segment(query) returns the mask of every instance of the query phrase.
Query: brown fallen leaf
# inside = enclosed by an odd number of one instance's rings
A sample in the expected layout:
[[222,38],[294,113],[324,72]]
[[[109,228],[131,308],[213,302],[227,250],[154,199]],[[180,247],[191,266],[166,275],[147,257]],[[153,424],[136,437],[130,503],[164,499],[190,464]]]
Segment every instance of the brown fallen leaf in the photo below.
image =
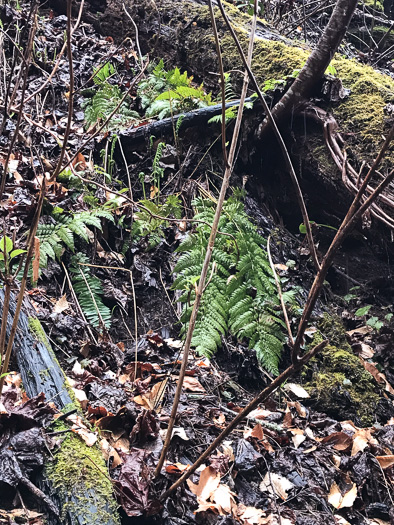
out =
[[286,478],[275,473],[270,473],[268,471],[263,480],[260,484],[260,490],[263,492],[267,492],[274,496],[280,497],[283,501],[286,501],[288,497],[288,491],[292,489],[294,486],[292,482]]
[[357,496],[357,487],[355,482],[352,487],[349,491],[344,494],[342,494],[337,484],[334,482],[331,487],[330,491],[328,495],[328,501],[334,508],[339,509],[346,507],[352,507],[355,500]]
[[376,458],[382,468],[382,469],[386,469],[394,465],[394,455],[389,455],[385,456],[376,456]]
[[360,359],[364,367],[374,378],[379,384],[384,384],[385,386],[385,390],[389,392],[390,394],[394,395],[394,388],[391,386],[386,377],[383,373],[378,370],[374,364],[367,362],[362,359]]
[[68,422],[69,421],[73,423],[71,430],[80,436],[90,448],[92,446],[97,442],[98,436],[94,433],[89,431],[83,422],[80,416],[76,414],[72,414],[66,418]]
[[149,410],[153,410],[155,407],[159,406],[164,395],[167,381],[167,378],[166,380],[156,383],[148,393],[144,394],[134,397],[134,402],[140,405]]
[[204,388],[198,380],[197,378],[190,376],[185,376],[183,384],[183,388],[186,390],[193,392],[198,392],[205,393],[205,389]]
[[253,437],[260,441],[264,440],[264,432],[262,427],[260,424],[256,424],[252,429],[249,428],[245,429],[243,438],[246,439],[249,437]]
[[196,485],[188,478],[187,483],[192,493],[196,495],[199,502],[206,502],[213,494],[218,487],[220,482],[220,474],[216,470],[209,466],[201,472],[199,481]]
[[331,445],[337,450],[342,451],[346,450],[351,447],[353,441],[352,437],[347,434],[343,432],[335,432],[325,437],[321,441],[322,443]]
[[112,460],[111,465],[111,469],[113,469],[122,464],[123,462],[118,453],[110,443],[104,438],[99,442],[99,446],[103,454],[104,459],[108,462],[111,458]]
[[178,463],[169,464],[165,467],[165,471],[170,474],[174,474],[179,475],[181,474],[191,466],[189,464],[187,465],[177,462]]
[[292,435],[292,439],[294,446],[296,449],[305,441],[306,437],[303,430],[301,429],[290,429],[289,431]]
[[351,456],[356,455],[359,451],[363,451],[367,446],[371,444],[376,445],[378,444],[377,440],[372,436],[373,429],[369,428],[365,428],[363,429],[358,429],[353,436],[353,444],[351,452]]
[[373,331],[372,327],[365,325],[360,327],[359,327],[350,331],[347,331],[346,334],[351,337],[355,335],[366,335],[372,332]]
[[297,401],[293,402],[287,402],[287,406],[290,408],[292,407],[296,409],[297,413],[300,417],[306,418],[307,417],[307,413],[306,408]]

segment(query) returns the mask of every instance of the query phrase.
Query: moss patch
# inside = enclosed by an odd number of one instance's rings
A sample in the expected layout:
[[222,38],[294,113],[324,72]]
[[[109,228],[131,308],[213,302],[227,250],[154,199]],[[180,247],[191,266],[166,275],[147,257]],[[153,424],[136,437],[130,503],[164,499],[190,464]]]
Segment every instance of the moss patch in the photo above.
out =
[[[367,6],[375,9],[375,10],[383,12],[384,10],[383,0],[362,0],[364,1],[360,4],[364,3]],[[359,6],[362,7],[362,6],[363,5]]]
[[323,339],[328,338],[332,344],[328,346],[317,357],[313,359],[303,375],[310,380],[304,386],[310,394],[313,405],[319,410],[324,411],[329,415],[341,420],[352,419],[357,425],[368,426],[373,424],[376,407],[380,399],[376,383],[371,375],[364,368],[357,356],[353,354],[349,345],[346,340],[345,330],[338,316],[325,315],[318,325],[320,331],[316,335],[312,344],[317,344]]
[[[82,518],[85,525],[101,525],[107,523],[118,523],[117,508],[113,495],[112,483],[106,473],[106,466],[101,453],[97,447],[89,447],[76,435],[68,433],[63,441],[52,462],[47,465],[45,473],[58,492],[63,503],[62,512],[62,520],[66,519],[67,512]],[[69,429],[61,421],[54,425],[56,431]]]

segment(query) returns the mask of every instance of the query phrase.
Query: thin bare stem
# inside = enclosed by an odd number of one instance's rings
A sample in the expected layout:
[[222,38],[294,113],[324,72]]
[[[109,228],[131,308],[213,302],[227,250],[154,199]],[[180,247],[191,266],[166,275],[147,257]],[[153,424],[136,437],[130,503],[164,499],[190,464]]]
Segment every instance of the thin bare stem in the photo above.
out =
[[213,29],[219,66],[219,71],[221,87],[222,116],[221,126],[222,130],[221,136],[222,142],[222,152],[225,169],[228,167],[228,162],[226,144],[226,120],[225,116],[226,112],[225,103],[226,103],[225,94],[225,81],[223,63],[220,44],[212,3],[212,0],[209,0],[208,2],[210,13],[211,21]]
[[280,282],[275,269],[272,258],[270,248],[270,244],[271,234],[267,241],[267,252],[268,258],[274,277],[276,284],[281,305],[289,337],[289,340],[292,346],[294,345],[294,340],[291,329],[286,308],[284,301],[281,287]]
[[267,117],[272,126],[276,138],[280,147],[296,193],[298,204],[300,208],[305,226],[309,249],[316,269],[319,269],[320,265],[314,243],[309,219],[305,203],[298,180],[297,176],[285,143],[270,109],[260,89],[256,79],[248,63],[238,39],[224,10],[221,0],[218,0],[218,5],[226,24],[235,43],[250,80],[262,104]]
[[56,180],[57,177],[62,169],[62,166],[65,155],[71,129],[73,113],[74,81],[73,59],[72,54],[72,45],[71,41],[72,35],[71,23],[72,11],[72,0],[67,0],[67,27],[66,31],[67,35],[67,51],[69,67],[69,87],[68,110],[68,116],[66,128],[64,135],[62,147],[57,165],[52,175],[51,180]]
[[[165,440],[161,454],[153,476],[157,477],[160,473],[163,465],[170,445],[173,429],[175,422],[185,374],[194,330],[208,272],[218,228],[220,218],[230,178],[232,171],[241,123],[248,84],[248,76],[245,71],[243,86],[236,120],[232,140],[228,157],[228,166],[226,167],[218,200],[212,226],[205,257],[198,285],[186,336],[183,357],[169,422]],[[248,57],[248,63],[251,63],[256,20],[256,16],[254,16],[249,44]],[[213,25],[213,32],[217,31],[216,25]]]

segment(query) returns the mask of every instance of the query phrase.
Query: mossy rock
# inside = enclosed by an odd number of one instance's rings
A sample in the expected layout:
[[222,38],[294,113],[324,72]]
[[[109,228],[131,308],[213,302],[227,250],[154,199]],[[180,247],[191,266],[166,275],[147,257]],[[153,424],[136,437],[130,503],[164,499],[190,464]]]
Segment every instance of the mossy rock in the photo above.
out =
[[305,384],[305,388],[311,394],[311,402],[314,408],[340,420],[352,420],[357,426],[371,426],[375,420],[374,416],[380,399],[377,386],[372,376],[364,368],[359,359],[349,350],[330,345],[316,358],[311,361],[308,374],[313,370],[310,381]]

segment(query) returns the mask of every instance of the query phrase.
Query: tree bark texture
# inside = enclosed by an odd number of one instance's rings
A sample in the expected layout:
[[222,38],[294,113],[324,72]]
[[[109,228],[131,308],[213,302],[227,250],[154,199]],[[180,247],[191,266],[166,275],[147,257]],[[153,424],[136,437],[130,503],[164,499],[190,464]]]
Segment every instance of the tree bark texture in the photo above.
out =
[[[66,384],[66,378],[54,353],[39,321],[35,316],[33,308],[25,298],[24,303],[24,311],[21,311],[13,348],[13,355],[16,359],[27,395],[31,398],[43,392],[47,400],[52,402],[60,409],[74,406],[74,401]],[[92,521],[88,523],[114,525],[118,523],[116,515],[109,513],[110,495],[105,498],[97,491],[90,487],[81,487],[81,480],[76,480],[74,487],[69,490],[67,494],[63,491],[59,492],[45,471],[41,474],[40,485],[43,491],[48,497],[56,502],[60,509],[64,509],[63,513],[59,512],[59,516],[48,515],[46,523],[50,525],[60,525],[64,523],[79,525],[86,523],[86,516],[96,516],[100,521]],[[15,311],[16,303],[15,298],[11,296],[7,327],[7,338],[10,331]],[[81,455],[90,455],[90,448],[75,434],[72,439],[79,441],[78,445]],[[60,444],[59,452],[54,452],[53,462],[55,467],[62,449]],[[4,291],[0,289],[0,312],[2,312],[4,300]],[[102,474],[95,472],[98,481]]]

